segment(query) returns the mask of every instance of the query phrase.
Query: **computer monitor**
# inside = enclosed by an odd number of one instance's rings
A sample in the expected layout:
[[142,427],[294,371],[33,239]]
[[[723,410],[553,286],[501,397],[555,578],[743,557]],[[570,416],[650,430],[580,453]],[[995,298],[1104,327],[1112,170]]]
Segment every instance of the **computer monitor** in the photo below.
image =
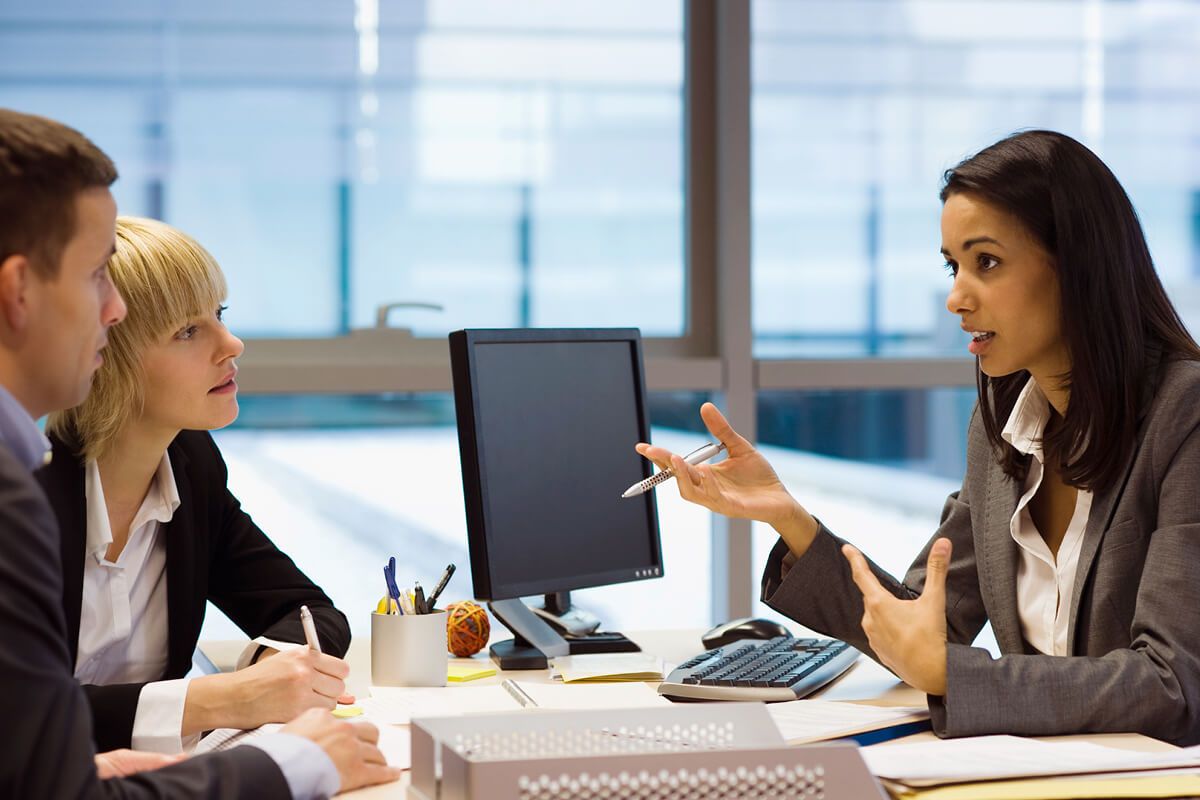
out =
[[[569,607],[569,590],[661,577],[663,569],[657,512],[653,492],[623,500],[623,490],[651,475],[651,464],[634,452],[634,443],[649,440],[640,334],[637,329],[513,329],[505,330],[461,330],[449,336],[474,594],[518,637],[492,647],[492,655],[505,669],[544,668],[547,656],[638,649],[618,633],[591,633],[599,624]],[[545,594],[546,608],[532,610],[518,598]]]

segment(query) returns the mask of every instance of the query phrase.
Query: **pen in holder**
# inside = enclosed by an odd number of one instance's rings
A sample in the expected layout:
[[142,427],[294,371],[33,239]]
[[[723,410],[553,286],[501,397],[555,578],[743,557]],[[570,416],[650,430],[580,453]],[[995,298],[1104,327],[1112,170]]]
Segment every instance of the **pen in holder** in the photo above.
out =
[[446,686],[448,663],[447,640],[447,616],[445,611],[435,611],[427,614],[372,614],[371,627],[371,656],[372,684],[382,686]]

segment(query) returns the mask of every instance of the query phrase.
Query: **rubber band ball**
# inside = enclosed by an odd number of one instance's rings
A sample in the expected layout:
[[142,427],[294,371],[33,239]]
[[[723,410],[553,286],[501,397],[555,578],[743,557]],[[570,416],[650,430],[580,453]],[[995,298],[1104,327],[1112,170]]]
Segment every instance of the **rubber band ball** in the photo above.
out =
[[487,644],[490,634],[490,621],[486,610],[477,603],[470,601],[460,601],[447,605],[447,630],[448,648],[456,657],[468,657],[480,652]]

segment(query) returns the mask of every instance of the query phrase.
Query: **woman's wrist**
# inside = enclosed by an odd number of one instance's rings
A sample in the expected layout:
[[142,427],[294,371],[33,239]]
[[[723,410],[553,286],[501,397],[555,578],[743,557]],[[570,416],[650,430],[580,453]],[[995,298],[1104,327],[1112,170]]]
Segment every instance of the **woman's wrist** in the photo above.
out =
[[803,556],[815,538],[819,528],[817,521],[798,503],[793,500],[792,506],[783,518],[771,523],[773,527],[786,544],[795,557]]
[[187,736],[218,728],[229,727],[242,727],[235,717],[239,704],[237,696],[236,673],[201,676],[190,681],[186,698],[181,732],[183,736]]

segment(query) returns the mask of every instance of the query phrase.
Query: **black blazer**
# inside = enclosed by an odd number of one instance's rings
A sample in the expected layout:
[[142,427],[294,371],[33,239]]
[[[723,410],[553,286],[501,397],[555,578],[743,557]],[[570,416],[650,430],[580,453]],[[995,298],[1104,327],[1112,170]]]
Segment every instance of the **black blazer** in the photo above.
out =
[[0,748],[0,798],[250,798],[291,796],[283,775],[268,754],[251,746],[195,757],[173,766],[124,778],[99,781],[95,768],[91,718],[83,691],[74,678],[61,604],[62,576],[59,569],[58,536],[52,512],[27,470],[0,440],[0,689],[0,717],[4,722],[3,744]]
[[[330,599],[257,527],[227,487],[227,468],[213,439],[206,431],[182,431],[167,449],[181,502],[165,531],[168,616],[168,664],[160,680],[181,678],[189,671],[209,599],[250,637],[266,636],[282,641],[305,642],[297,609],[305,603],[311,610],[323,651],[341,657],[349,647],[350,631],[346,617],[334,607]],[[85,467],[74,443],[51,436],[54,454],[51,464],[35,473],[54,511],[61,531],[62,597],[71,663],[75,663],[78,647],[86,537]],[[144,684],[121,684],[105,686],[84,685],[93,714],[97,748],[102,751],[130,746],[138,698]]]

